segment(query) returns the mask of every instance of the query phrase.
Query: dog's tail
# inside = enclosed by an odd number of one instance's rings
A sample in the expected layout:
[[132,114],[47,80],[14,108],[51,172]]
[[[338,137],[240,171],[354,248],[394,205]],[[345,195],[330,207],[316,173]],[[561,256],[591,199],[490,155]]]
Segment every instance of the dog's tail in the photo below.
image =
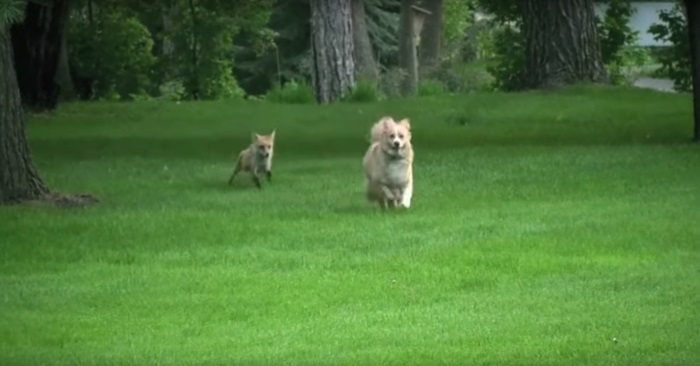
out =
[[371,133],[370,142],[372,143],[380,141],[385,129],[386,124],[394,122],[394,120],[390,117],[386,116],[381,118],[378,122],[375,123],[371,129]]

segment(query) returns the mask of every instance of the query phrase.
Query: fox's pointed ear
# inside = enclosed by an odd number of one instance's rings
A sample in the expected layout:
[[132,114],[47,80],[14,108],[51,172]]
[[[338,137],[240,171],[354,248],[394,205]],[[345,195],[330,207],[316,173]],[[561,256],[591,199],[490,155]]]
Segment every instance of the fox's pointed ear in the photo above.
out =
[[260,136],[255,132],[254,131],[251,135],[252,142],[253,141],[254,141],[258,140]]
[[410,122],[408,118],[403,118],[399,123],[399,124],[404,126],[409,129],[411,128]]
[[270,136],[271,136],[272,140],[273,139],[275,138],[276,130],[277,129],[273,129]]

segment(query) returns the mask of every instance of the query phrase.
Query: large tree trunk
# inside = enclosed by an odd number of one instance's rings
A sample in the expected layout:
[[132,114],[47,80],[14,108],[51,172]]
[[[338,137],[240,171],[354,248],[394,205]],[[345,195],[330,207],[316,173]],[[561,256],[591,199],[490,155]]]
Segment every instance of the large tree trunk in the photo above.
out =
[[694,131],[693,140],[700,143],[700,3],[696,0],[684,0],[689,36],[691,63],[694,115]]
[[424,75],[438,68],[440,61],[442,34],[443,0],[431,0],[425,2],[425,9],[431,12],[425,19],[421,33],[420,46],[419,45],[420,59],[419,63],[421,75]]
[[0,204],[14,203],[20,201],[41,198],[49,191],[42,181],[33,165],[28,144],[25,135],[25,118],[13,62],[13,52],[9,30],[0,28]]
[[311,19],[313,70],[312,79],[317,101],[322,104],[330,103],[343,97],[355,86],[355,66],[353,58],[354,49],[353,36],[353,30],[350,0],[311,0]]
[[376,64],[368,31],[367,24],[364,0],[351,0],[352,12],[352,20],[354,48],[355,68],[355,74],[357,78],[366,78],[376,82],[378,75],[378,69]]
[[517,4],[523,19],[523,34],[525,41],[525,88],[543,88],[556,87],[583,81],[598,82],[607,82],[608,78],[602,60],[601,52],[594,20],[593,0],[518,0]]
[[29,2],[26,7],[24,22],[12,26],[12,42],[14,50],[16,70],[22,101],[28,107],[39,110],[54,109],[57,105],[60,89],[56,80],[56,76],[61,49],[61,41],[68,17],[68,0],[54,0],[47,5],[40,5],[34,2]]
[[399,67],[404,70],[406,74],[403,79],[402,86],[402,94],[406,96],[416,95],[418,79],[418,68],[417,51],[415,41],[415,36],[413,10],[414,0],[401,0],[399,35]]

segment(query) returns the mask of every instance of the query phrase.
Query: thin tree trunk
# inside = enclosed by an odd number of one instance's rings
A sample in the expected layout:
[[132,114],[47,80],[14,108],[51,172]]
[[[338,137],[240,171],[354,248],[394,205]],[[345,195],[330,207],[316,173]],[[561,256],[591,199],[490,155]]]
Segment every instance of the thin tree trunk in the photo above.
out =
[[353,29],[350,0],[311,0],[311,20],[313,69],[312,80],[317,101],[321,104],[326,104],[341,99],[355,86],[355,66],[353,58],[354,49],[353,34]]
[[414,20],[412,7],[414,4],[415,0],[401,0],[399,35],[399,67],[405,71],[405,75],[402,84],[402,95],[409,96],[415,95],[417,91],[418,75],[418,68],[417,51],[415,41]]
[[443,0],[431,0],[425,2],[425,9],[432,13],[426,17],[421,33],[421,37],[419,49],[419,53],[420,59],[419,63],[421,75],[425,75],[438,68],[440,61],[442,34]]
[[31,2],[27,3],[24,22],[16,24],[11,27],[17,78],[23,104],[36,110],[50,110],[56,107],[60,90],[56,77],[61,49],[61,41],[68,18],[68,10],[69,0],[54,0],[49,6]]
[[689,34],[691,64],[693,97],[694,115],[694,131],[693,140],[700,143],[700,3],[696,0],[684,0],[686,12],[687,25]]
[[369,79],[374,82],[378,76],[378,69],[374,57],[372,46],[368,32],[366,16],[364,0],[351,0],[352,12],[354,52],[356,77]]
[[33,165],[25,133],[25,117],[22,105],[14,66],[12,45],[9,30],[0,30],[0,204],[14,203],[21,201],[41,198],[47,194],[49,190],[42,181]]
[[74,100],[76,95],[70,70],[67,42],[67,32],[65,29],[61,41],[61,48],[56,78],[60,87],[60,98],[64,100]]
[[525,41],[525,76],[527,88],[543,88],[556,87],[583,81],[598,82],[603,83],[609,81],[602,60],[601,52],[594,20],[593,0],[518,0],[517,4],[523,18],[523,34]]
[[192,25],[191,44],[192,48],[191,50],[192,74],[191,76],[192,78],[190,91],[194,99],[199,99],[199,76],[198,53],[198,38],[199,34],[198,29],[198,21],[196,9],[195,5],[193,0],[188,1]]

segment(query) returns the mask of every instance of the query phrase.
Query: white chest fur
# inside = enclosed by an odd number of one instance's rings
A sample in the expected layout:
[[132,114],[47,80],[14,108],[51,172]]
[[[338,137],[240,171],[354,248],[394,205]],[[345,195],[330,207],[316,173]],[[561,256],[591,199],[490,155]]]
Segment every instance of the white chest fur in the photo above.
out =
[[405,186],[408,182],[408,162],[405,160],[391,160],[387,162],[386,171],[386,184],[390,186],[399,187]]

